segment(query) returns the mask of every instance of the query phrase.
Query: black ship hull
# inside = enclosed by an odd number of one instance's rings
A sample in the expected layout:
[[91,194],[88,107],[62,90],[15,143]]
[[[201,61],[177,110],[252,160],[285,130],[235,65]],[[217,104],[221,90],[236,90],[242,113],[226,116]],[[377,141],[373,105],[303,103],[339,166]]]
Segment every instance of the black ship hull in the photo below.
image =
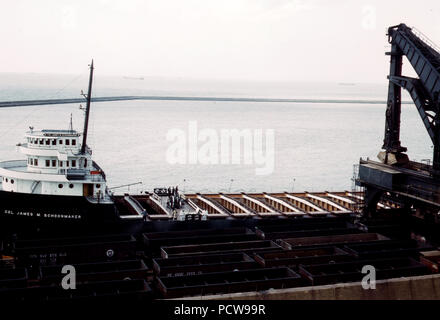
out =
[[37,194],[30,194],[0,191],[0,220],[3,224],[18,225],[25,224],[29,226],[47,225],[88,224],[115,222],[119,221],[119,215],[117,209],[113,203],[95,203],[88,201],[86,197],[76,196],[45,195]]

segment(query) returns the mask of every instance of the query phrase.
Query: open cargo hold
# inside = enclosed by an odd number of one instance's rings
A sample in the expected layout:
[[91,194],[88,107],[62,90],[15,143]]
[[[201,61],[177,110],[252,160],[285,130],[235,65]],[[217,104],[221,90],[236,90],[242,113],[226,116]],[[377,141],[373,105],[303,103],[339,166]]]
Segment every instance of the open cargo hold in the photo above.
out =
[[161,247],[161,254],[162,258],[168,258],[178,256],[190,255],[213,254],[221,254],[242,252],[243,253],[249,253],[265,251],[279,251],[283,250],[281,247],[272,241],[268,240],[259,240],[255,241],[231,242],[222,243],[218,243],[195,245],[189,245],[165,247]]
[[157,249],[163,246],[186,245],[195,244],[240,241],[250,241],[258,239],[257,235],[248,228],[231,228],[229,229],[197,230],[175,231],[168,232],[144,233],[143,238],[144,243],[148,248]]
[[336,247],[324,247],[320,248],[297,249],[279,252],[264,253],[255,254],[254,259],[264,267],[281,267],[279,266],[297,267],[301,264],[312,264],[331,263],[347,261],[351,261],[355,259],[355,257]]
[[348,228],[333,228],[315,229],[290,231],[283,231],[269,232],[257,231],[257,235],[262,239],[272,240],[277,239],[292,238],[311,237],[318,236],[339,235],[352,234],[356,234],[363,233],[358,228],[354,227]]
[[263,225],[255,227],[255,232],[259,237],[264,238],[269,234],[273,234],[287,232],[303,231],[314,230],[339,229],[349,229],[354,227],[353,225],[345,221],[341,220],[330,220],[326,222],[321,221],[315,222],[310,222],[298,221],[295,223],[290,221],[286,221],[286,223],[280,224],[273,224]]
[[431,249],[431,247],[419,247],[417,241],[410,239],[408,240],[389,240],[379,241],[367,243],[359,243],[347,244],[344,248],[346,251],[354,255],[360,259],[378,258],[395,257],[401,256],[414,257],[419,257],[420,251],[425,250],[425,251]]
[[365,277],[367,273],[362,273],[362,269],[366,266],[371,266],[375,268],[376,276],[376,280],[402,277],[407,276],[414,276],[430,274],[429,269],[425,266],[411,258],[392,258],[388,259],[380,259],[356,261],[330,264],[308,265],[301,265],[299,268],[299,273],[304,277],[310,281],[312,285],[321,285],[348,282],[360,282]]
[[283,247],[288,250],[297,247],[304,246],[342,246],[349,243],[368,242],[384,240],[388,240],[390,239],[380,234],[374,233],[363,233],[361,234],[333,235],[329,236],[310,237],[296,238],[283,239],[277,242]]
[[226,272],[219,272],[189,276],[179,277],[157,277],[157,285],[164,298],[171,298],[198,295],[238,292],[256,291],[265,290],[272,288],[283,288],[296,287],[304,285],[304,280],[296,273],[288,268],[272,268],[268,269],[249,270]]
[[242,253],[230,253],[226,254],[189,256],[164,259],[164,258],[153,259],[153,266],[155,274],[162,276],[179,276],[199,274],[203,273],[227,271],[242,270],[259,268],[259,264],[253,259],[246,254]]
[[[95,263],[90,263],[74,264],[76,275],[76,280],[78,283],[88,281],[108,281],[115,280],[138,279],[146,279],[148,275],[148,269],[142,260],[129,260],[125,261],[118,261]],[[42,266],[40,269],[40,278],[42,283],[47,284],[53,283],[54,284],[59,284],[65,275],[62,272],[63,265],[59,265],[55,266]]]

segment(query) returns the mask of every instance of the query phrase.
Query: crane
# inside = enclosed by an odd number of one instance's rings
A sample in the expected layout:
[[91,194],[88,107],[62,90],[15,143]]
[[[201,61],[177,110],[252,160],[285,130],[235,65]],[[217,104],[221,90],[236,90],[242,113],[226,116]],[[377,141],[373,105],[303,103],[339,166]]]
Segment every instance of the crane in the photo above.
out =
[[[385,116],[385,130],[382,150],[378,156],[380,161],[366,160],[360,160],[358,177],[355,182],[359,186],[364,187],[364,202],[363,215],[370,216],[377,214],[377,203],[385,198],[403,209],[415,211],[427,218],[433,218],[437,221],[440,211],[440,102],[439,98],[440,88],[440,50],[425,36],[420,32],[403,24],[388,27],[388,41],[391,46],[391,50],[385,54],[390,55],[390,65],[387,106]],[[433,144],[433,154],[432,165],[410,161],[406,153],[407,148],[402,145],[400,139],[401,105],[401,92],[402,88],[408,91],[416,107],[427,132]],[[418,77],[409,77],[402,74],[402,65],[404,55]]]

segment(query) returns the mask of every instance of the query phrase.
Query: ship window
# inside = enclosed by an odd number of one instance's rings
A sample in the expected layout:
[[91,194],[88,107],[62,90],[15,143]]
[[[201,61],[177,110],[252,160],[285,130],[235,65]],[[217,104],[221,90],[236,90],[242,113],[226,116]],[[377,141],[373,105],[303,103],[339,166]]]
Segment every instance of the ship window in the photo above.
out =
[[86,169],[87,165],[87,159],[84,159],[84,166]]
[[11,184],[14,184],[14,180],[12,178],[11,180]]
[[50,139],[46,139],[45,143],[46,141],[46,145],[50,145]]
[[34,159],[34,165],[37,166],[38,166],[38,159]]
[[8,182],[8,178],[6,178],[5,181]]
[[56,167],[56,160],[52,160],[52,167]]
[[71,165],[72,167],[76,167],[76,160],[71,160]]
[[30,164],[33,165],[33,159],[31,158],[30,160]]
[[50,160],[46,160],[45,163],[46,167],[49,167],[50,165]]
[[59,144],[63,144],[63,140],[59,140]]
[[76,145],[76,139],[73,139],[72,141],[72,145]]
[[96,184],[96,188],[98,189],[102,186],[100,184]]
[[52,145],[56,145],[56,139],[53,139],[52,141]]
[[42,145],[43,145],[44,141],[44,139],[40,139],[39,144]]
[[73,184],[69,184],[69,188],[72,188],[70,189],[74,188],[74,185]]
[[63,188],[63,184],[59,184],[58,186],[60,189]]
[[63,161],[59,161],[59,167],[63,167]]
[[70,145],[70,140],[68,139],[65,140],[65,145]]

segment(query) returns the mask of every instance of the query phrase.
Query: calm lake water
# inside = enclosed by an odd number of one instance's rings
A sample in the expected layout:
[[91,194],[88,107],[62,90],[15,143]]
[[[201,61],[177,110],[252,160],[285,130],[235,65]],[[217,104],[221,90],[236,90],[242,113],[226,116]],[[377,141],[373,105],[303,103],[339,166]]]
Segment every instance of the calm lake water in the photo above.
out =
[[[142,181],[142,185],[130,188],[130,191],[147,190],[157,187],[176,185],[188,192],[247,191],[339,191],[351,189],[353,166],[362,157],[375,158],[382,145],[385,117],[385,104],[275,103],[245,102],[144,101],[125,101],[121,102],[105,102],[92,104],[89,144],[93,150],[94,159],[106,172],[109,185],[114,186]],[[143,80],[125,79],[121,77],[96,77],[94,84],[93,96],[140,95],[162,95],[240,97],[303,98],[336,99],[361,99],[386,100],[387,83],[377,84],[276,83],[211,81],[175,79],[171,80],[148,78]],[[166,153],[172,143],[165,138],[171,129],[181,129],[187,132],[189,121],[197,121],[199,129],[213,129],[218,132],[223,129],[273,129],[275,134],[274,169],[270,175],[256,175],[255,169],[259,165],[230,164],[218,165],[184,164],[173,165],[167,162]],[[75,129],[82,131],[83,113],[76,104],[5,108],[0,108],[0,161],[22,158],[16,151],[15,145],[21,141],[29,126],[37,128],[67,129],[72,113]],[[31,74],[0,74],[0,101],[15,100],[78,97],[80,90],[86,91],[87,76],[87,72],[79,76],[66,76]],[[418,160],[432,157],[432,144],[413,105],[403,105],[401,141],[408,148],[409,159]]]

